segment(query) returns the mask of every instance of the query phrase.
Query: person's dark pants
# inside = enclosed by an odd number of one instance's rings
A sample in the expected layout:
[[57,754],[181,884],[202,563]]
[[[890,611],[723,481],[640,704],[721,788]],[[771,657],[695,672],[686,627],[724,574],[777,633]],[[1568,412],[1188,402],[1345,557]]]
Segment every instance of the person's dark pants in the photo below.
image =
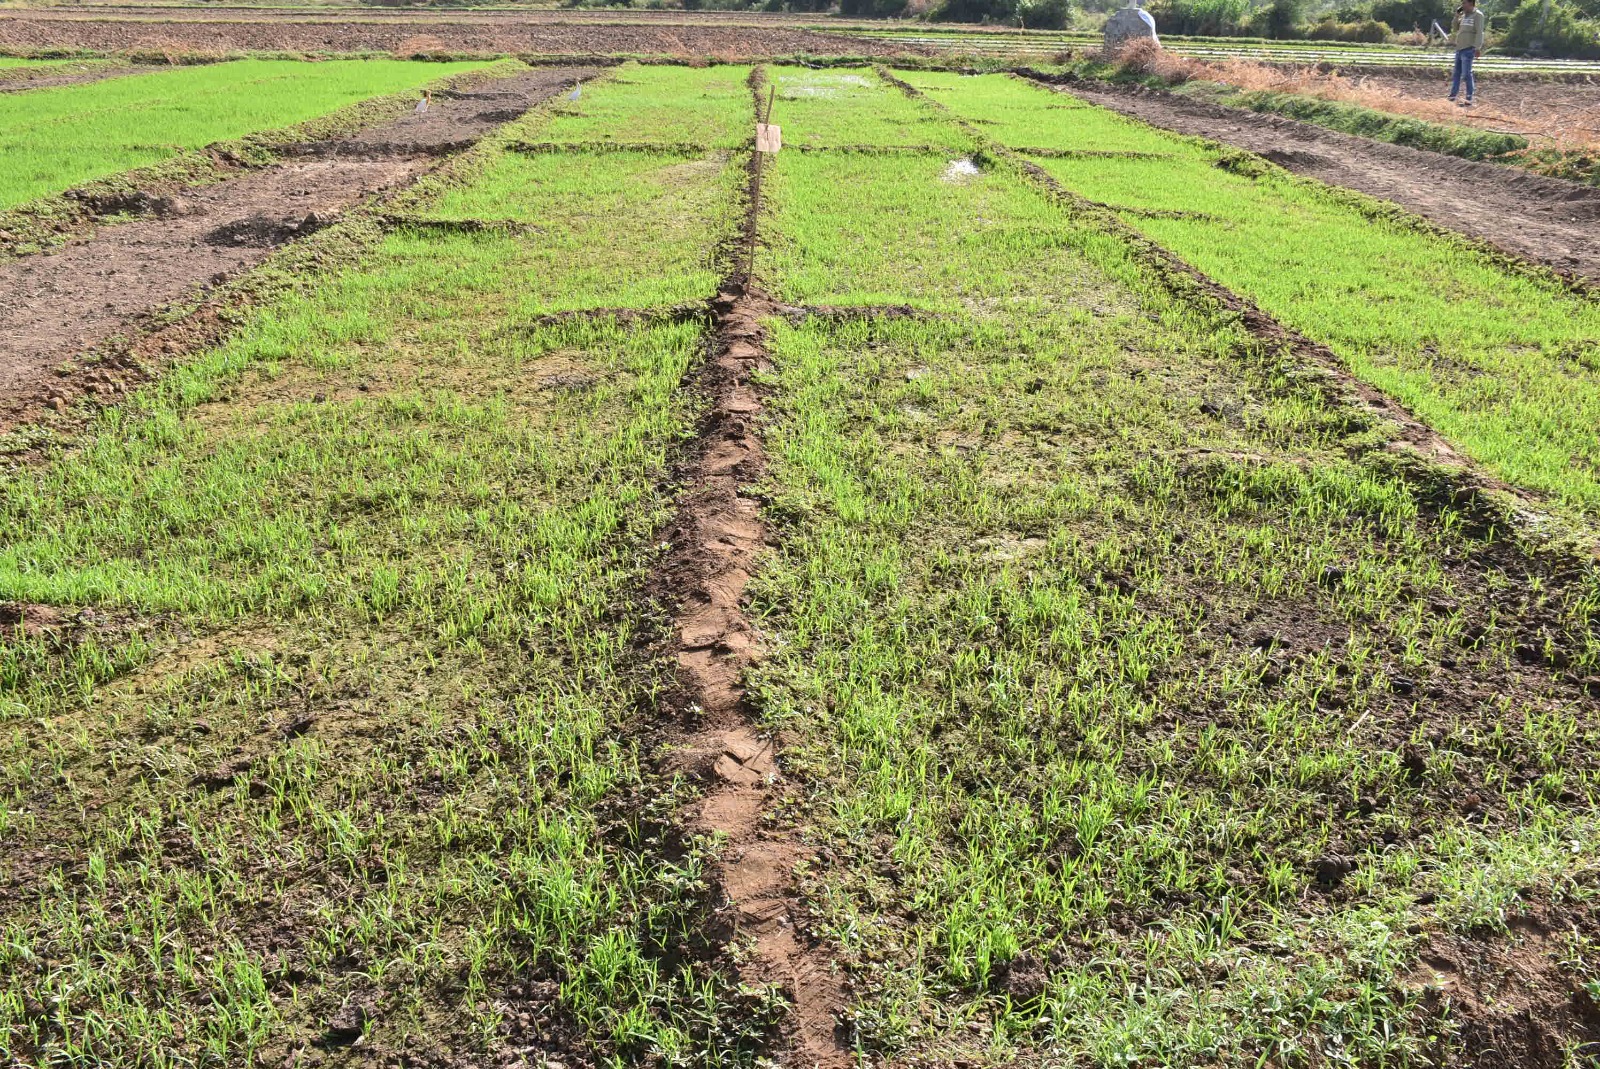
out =
[[1474,57],[1474,49],[1469,48],[1459,50],[1455,53],[1453,73],[1448,99],[1455,100],[1464,80],[1467,101],[1471,103],[1475,94],[1475,81],[1472,68]]

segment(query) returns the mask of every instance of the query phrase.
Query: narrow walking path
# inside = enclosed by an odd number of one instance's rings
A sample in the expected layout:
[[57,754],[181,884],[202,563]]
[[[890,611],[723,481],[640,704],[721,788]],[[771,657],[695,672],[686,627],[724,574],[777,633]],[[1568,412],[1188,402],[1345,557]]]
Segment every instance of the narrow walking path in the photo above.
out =
[[[690,724],[681,755],[686,769],[709,784],[695,816],[696,829],[725,843],[713,871],[720,933],[731,942],[749,941],[753,954],[741,971],[747,983],[778,985],[791,1002],[790,1033],[784,1039],[794,1063],[823,1068],[848,1066],[852,1060],[838,1037],[839,1014],[845,1007],[844,985],[825,950],[800,931],[801,905],[796,886],[796,868],[810,857],[805,844],[769,832],[763,823],[784,789],[773,738],[760,733],[741,675],[759,657],[759,639],[743,610],[744,594],[767,534],[753,487],[767,464],[758,426],[763,404],[753,376],[768,368],[764,319],[780,309],[751,283],[746,263],[739,263],[711,304],[715,324],[703,385],[712,398],[689,470],[690,483],[669,536],[673,549],[663,568],[680,603],[674,623],[677,662],[686,705],[678,711]],[[751,152],[743,231],[729,252],[736,259],[759,244],[761,153]],[[762,70],[757,67],[750,80],[757,116],[761,113]]]

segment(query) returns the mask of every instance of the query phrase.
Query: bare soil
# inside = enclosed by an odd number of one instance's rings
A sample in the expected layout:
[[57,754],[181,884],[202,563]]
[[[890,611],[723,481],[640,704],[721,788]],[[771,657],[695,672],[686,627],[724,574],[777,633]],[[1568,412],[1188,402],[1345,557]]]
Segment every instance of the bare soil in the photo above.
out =
[[759,58],[797,54],[838,54],[887,55],[909,51],[901,45],[782,26],[724,25],[705,20],[636,21],[605,23],[508,15],[495,18],[414,18],[336,19],[265,17],[255,12],[224,20],[171,12],[139,18],[98,14],[88,18],[45,11],[15,11],[0,17],[0,45],[15,47],[79,47],[108,52],[127,51],[229,52],[237,50],[277,50],[351,52],[412,52],[415,39],[425,36],[427,51],[591,56],[620,53],[711,56],[732,59]]
[[1206,65],[1211,69],[1197,75],[1232,84],[1247,88],[1268,88],[1342,101],[1397,115],[1524,136],[1535,150],[1556,149],[1586,154],[1600,149],[1600,79],[1590,75],[1503,71],[1479,72],[1477,79],[1477,99],[1474,108],[1454,107],[1448,100],[1449,66],[1442,61],[1430,67],[1388,68],[1369,67],[1334,71],[1276,64],[1284,85],[1260,84],[1256,71],[1266,69],[1263,65],[1238,62]]
[[1294,172],[1390,201],[1438,224],[1516,256],[1592,280],[1600,280],[1600,190],[1495,164],[1476,162],[1358,137],[1281,117],[1182,98],[1163,91],[1074,83],[1072,94],[1170,131],[1206,137],[1255,152]]
[[743,596],[767,536],[758,501],[749,491],[766,466],[757,423],[763,405],[751,375],[767,367],[763,318],[778,311],[767,297],[739,285],[713,301],[716,324],[713,358],[705,376],[713,401],[689,475],[691,483],[669,539],[674,548],[664,566],[667,596],[679,603],[674,628],[684,732],[674,764],[706,786],[695,820],[696,831],[725,839],[711,877],[720,899],[714,920],[719,938],[748,941],[754,953],[740,965],[746,983],[779,985],[792,1005],[788,1042],[804,1065],[842,1069],[852,1061],[839,1037],[840,1014],[846,1006],[842,977],[832,969],[828,953],[804,934],[795,871],[814,851],[765,820],[786,788],[777,757],[778,741],[757,731],[741,673],[759,658],[761,640],[742,610]]
[[1558,963],[1571,956],[1572,937],[1593,932],[1595,919],[1590,911],[1557,907],[1510,919],[1506,935],[1431,935],[1403,986],[1417,994],[1431,1011],[1449,1013],[1461,1026],[1460,1047],[1474,1069],[1516,1069],[1567,1064],[1565,1047],[1579,1042],[1591,1048],[1600,1031],[1600,1007],[1586,989],[1573,985]]
[[154,68],[129,65],[116,65],[73,70],[22,68],[8,68],[0,72],[0,93],[49,88],[87,83],[149,71]]
[[[1600,108],[1600,77],[1587,75],[1553,76],[1542,74],[1491,71],[1477,73],[1476,78],[1479,100],[1505,110],[1556,111],[1564,110],[1575,111]],[[1365,71],[1353,77],[1361,84],[1392,89],[1419,99],[1438,99],[1446,96],[1450,75],[1448,61],[1441,59],[1438,69],[1406,68]],[[1460,121],[1472,124],[1475,120],[1474,114],[1463,109]]]
[[[719,837],[725,845],[710,875],[718,898],[712,924],[720,941],[745,943],[752,952],[739,963],[743,983],[779,986],[791,1004],[783,1041],[798,1063],[818,1069],[843,1069],[854,1062],[841,1038],[841,1016],[848,1003],[843,980],[823,945],[806,934],[797,871],[815,851],[770,818],[793,784],[784,780],[778,759],[779,740],[761,733],[743,682],[743,672],[761,658],[760,637],[743,609],[745,591],[766,541],[766,527],[753,488],[767,467],[759,423],[764,402],[754,376],[769,368],[764,320],[785,310],[752,286],[743,264],[745,251],[753,246],[759,217],[761,154],[752,154],[743,232],[722,251],[725,258],[737,264],[710,305],[714,326],[710,356],[699,378],[712,403],[682,475],[687,486],[666,541],[672,546],[651,586],[654,596],[674,609],[669,655],[676,659],[678,686],[667,702],[676,722],[662,726],[673,749],[670,766],[704,784],[704,795],[692,819],[695,832]],[[759,69],[749,80],[758,114],[762,81]]]
[[438,94],[428,112],[367,128],[341,141],[310,143],[283,153],[308,157],[250,173],[226,182],[168,195],[138,195],[101,206],[109,215],[134,210],[153,218],[103,227],[90,237],[53,252],[0,263],[0,427],[10,426],[41,405],[61,409],[78,393],[116,393],[119,379],[102,368],[86,371],[62,367],[117,335],[136,331],[151,312],[180,299],[191,298],[264,260],[276,247],[328,224],[353,205],[409,182],[431,167],[439,153],[460,148],[591,72],[576,68],[537,71],[485,84],[475,91]]

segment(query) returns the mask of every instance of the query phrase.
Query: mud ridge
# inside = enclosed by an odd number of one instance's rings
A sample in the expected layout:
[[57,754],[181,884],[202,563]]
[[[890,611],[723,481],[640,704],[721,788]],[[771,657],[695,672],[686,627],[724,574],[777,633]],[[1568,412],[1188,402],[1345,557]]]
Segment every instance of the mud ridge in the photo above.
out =
[[519,325],[517,329],[522,333],[578,321],[608,321],[621,325],[667,325],[697,322],[715,326],[715,314],[704,303],[690,303],[661,308],[645,308],[607,307],[572,310],[543,314]]
[[809,319],[832,323],[840,323],[873,320],[909,319],[923,321],[935,321],[947,318],[944,314],[908,305],[785,305],[777,305],[775,311],[794,325],[800,325]]
[[828,146],[803,144],[794,146],[794,150],[807,154],[816,153],[827,153],[877,156],[900,155],[935,155],[947,158],[954,154],[960,154],[951,148],[931,145],[888,146],[864,144],[847,144]]
[[1174,209],[1159,209],[1117,205],[1085,199],[1085,203],[1106,211],[1133,216],[1145,219],[1181,219],[1195,221],[1219,221],[1220,217],[1208,212]]
[[496,234],[510,236],[536,236],[545,232],[545,228],[515,220],[466,218],[436,218],[398,213],[385,213],[376,217],[379,224],[388,230],[409,230],[441,235],[480,234]]
[[1131,150],[1088,150],[1058,149],[1042,147],[1021,147],[1011,150],[1023,156],[1038,158],[1071,159],[1176,159],[1176,155],[1169,153],[1147,152]]
[[[1498,257],[1544,265],[1568,282],[1592,293],[1600,280],[1600,189],[1493,163],[1474,161],[1347,134],[1284,117],[1188,99],[1161,90],[1125,88],[1079,81],[1070,82],[1073,95],[1168,131],[1205,138],[1256,153],[1293,173],[1395,204],[1424,223],[1466,239]],[[1068,84],[1022,67],[1013,73],[1045,85]]]
[[714,151],[713,146],[689,142],[537,142],[513,141],[506,144],[507,150],[525,154],[563,154],[577,152],[595,153],[608,152],[634,152],[664,155],[703,155]]
[[281,147],[275,154],[284,159],[349,159],[372,160],[395,159],[421,159],[442,157],[461,151],[475,143],[476,138],[461,139],[420,144],[413,142],[365,142],[349,140],[328,140],[292,143]]
[[[288,244],[336,222],[349,211],[407,185],[439,164],[435,150],[454,152],[477,141],[506,121],[485,119],[484,102],[512,96],[525,104],[516,116],[560,91],[586,72],[568,69],[515,74],[482,93],[458,90],[428,111],[357,131],[331,157],[284,162],[173,195],[133,192],[85,198],[88,212],[142,217],[109,226],[57,250],[0,263],[0,431],[60,412],[85,395],[103,403],[150,378],[147,362],[156,368],[219,339],[229,328],[221,316],[233,298],[217,299],[220,288]],[[170,322],[188,304],[197,309]]]
[[[840,1015],[846,1005],[844,985],[824,948],[802,930],[804,915],[797,889],[797,870],[811,858],[812,850],[766,820],[787,789],[777,758],[777,739],[761,731],[741,677],[760,656],[760,637],[742,609],[743,595],[767,536],[753,487],[767,463],[759,431],[762,397],[752,378],[768,366],[764,318],[779,314],[780,307],[751,283],[743,258],[755,239],[761,157],[752,151],[745,231],[724,250],[736,266],[710,305],[714,329],[700,384],[711,402],[684,474],[688,487],[666,540],[672,546],[657,576],[657,594],[674,607],[671,652],[676,661],[679,693],[668,702],[681,727],[670,766],[704,784],[704,794],[692,817],[693,831],[720,839],[724,846],[710,876],[718,899],[712,922],[719,939],[749,948],[740,965],[741,981],[754,986],[777,985],[792,1005],[785,1040],[791,1064],[842,1069],[852,1061],[840,1037]],[[758,67],[750,79],[759,110],[762,75]]]
[[116,66],[72,73],[43,72],[35,74],[28,68],[8,68],[4,73],[0,73],[0,94],[24,92],[29,90],[54,88],[83,84],[148,72],[157,68],[134,66]]

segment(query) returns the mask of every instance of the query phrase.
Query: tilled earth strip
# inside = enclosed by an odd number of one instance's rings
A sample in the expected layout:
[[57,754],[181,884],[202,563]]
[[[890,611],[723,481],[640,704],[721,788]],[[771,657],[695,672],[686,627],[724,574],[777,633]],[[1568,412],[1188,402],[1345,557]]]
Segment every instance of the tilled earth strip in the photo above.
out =
[[757,58],[805,54],[887,55],[929,51],[920,46],[779,26],[727,26],[703,24],[597,24],[557,23],[520,15],[491,19],[338,19],[249,17],[224,20],[162,17],[159,23],[124,17],[60,18],[21,11],[0,20],[0,43],[18,47],[76,47],[104,51],[143,50],[396,52],[403,53],[421,39],[426,49],[454,52],[597,56],[623,54],[660,54]]
[[[682,750],[671,762],[707,786],[692,821],[696,832],[717,837],[725,844],[711,874],[717,894],[717,937],[728,942],[746,941],[752,953],[740,969],[747,984],[778,986],[792,1003],[784,1042],[799,1065],[841,1069],[853,1060],[839,1037],[839,1020],[847,1002],[842,976],[833,968],[827,949],[800,930],[803,909],[796,885],[797,870],[813,853],[803,842],[766,826],[766,818],[787,789],[777,759],[778,740],[761,733],[741,676],[760,656],[760,640],[742,606],[767,536],[753,486],[767,467],[759,426],[763,403],[753,375],[770,369],[762,320],[785,311],[751,283],[746,269],[734,269],[711,304],[715,327],[702,382],[712,399],[687,471],[689,484],[668,537],[672,550],[663,564],[657,587],[677,605],[674,621],[674,654],[683,691],[674,705],[685,734],[674,741]],[[751,155],[744,231],[725,253],[737,263],[754,246],[759,219],[761,155]],[[762,81],[759,67],[750,82],[759,110]]]
[[18,92],[82,84],[147,72],[155,68],[124,65],[84,65],[80,67],[12,68],[0,72],[0,93]]
[[173,197],[144,198],[138,206],[155,217],[102,228],[91,237],[51,253],[0,263],[0,390],[0,427],[10,427],[44,405],[61,410],[79,393],[110,388],[110,379],[92,382],[60,368],[115,336],[135,329],[147,314],[257,265],[282,244],[319,229],[368,197],[404,186],[435,166],[442,155],[460,150],[590,73],[582,69],[538,70],[491,83],[476,91],[437,93],[430,111],[362,130],[345,139],[296,145],[282,152],[288,162]]
[[720,935],[731,940],[750,939],[754,954],[742,970],[748,982],[781,986],[792,1003],[790,1043],[806,1066],[843,1067],[851,1062],[837,1035],[838,1016],[846,1004],[842,978],[831,968],[828,954],[798,930],[799,906],[794,873],[811,855],[805,844],[765,830],[762,820],[783,788],[774,739],[758,733],[741,678],[742,670],[757,659],[759,641],[742,608],[745,590],[765,541],[765,526],[750,487],[766,465],[756,423],[763,406],[750,377],[767,366],[762,318],[777,310],[763,294],[739,287],[712,302],[717,316],[713,361],[708,369],[714,400],[700,452],[691,470],[693,483],[681,509],[673,539],[675,551],[666,566],[685,599],[675,620],[678,668],[692,701],[695,727],[683,741],[689,769],[708,784],[695,821],[700,832],[721,837],[726,845],[713,871],[714,883],[725,903],[719,907]]

